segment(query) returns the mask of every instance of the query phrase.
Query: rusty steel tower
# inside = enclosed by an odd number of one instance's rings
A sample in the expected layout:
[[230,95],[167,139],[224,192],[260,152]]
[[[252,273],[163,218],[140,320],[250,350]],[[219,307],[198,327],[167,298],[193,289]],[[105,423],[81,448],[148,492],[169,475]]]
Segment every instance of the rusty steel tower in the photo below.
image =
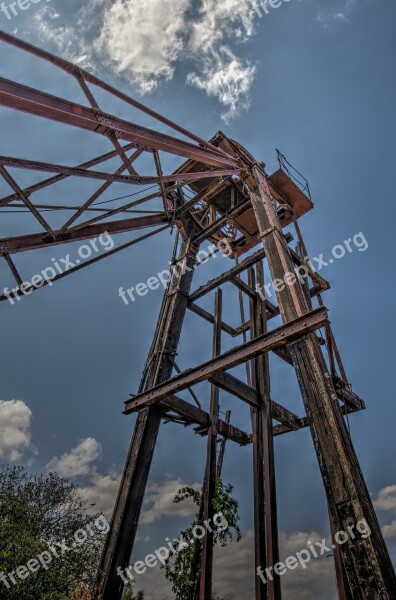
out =
[[[16,262],[20,253],[91,238],[106,232],[113,235],[152,227],[150,231],[106,253],[106,257],[175,225],[181,243],[175,252],[171,278],[166,289],[155,334],[137,393],[125,403],[125,414],[137,413],[135,428],[98,573],[97,599],[120,600],[124,586],[116,570],[129,565],[158,432],[163,421],[194,427],[195,433],[207,437],[207,454],[203,485],[202,521],[213,517],[212,499],[226,440],[252,448],[255,547],[253,568],[274,565],[279,560],[273,437],[310,427],[328,503],[332,535],[366,519],[372,536],[352,539],[334,548],[339,598],[350,600],[391,600],[396,598],[395,574],[344,419],[346,415],[364,409],[364,402],[351,390],[321,295],[330,287],[310,264],[297,220],[313,208],[308,187],[297,185],[285,159],[279,154],[279,169],[271,174],[239,144],[220,132],[207,142],[151,110],[77,66],[2,32],[0,41],[58,68],[76,81],[86,100],[81,104],[0,77],[0,106],[88,132],[94,143],[98,135],[107,138],[109,151],[73,167],[20,157],[0,156],[0,174],[10,187],[10,194],[0,200],[0,207],[28,210],[39,231],[0,239],[0,250],[15,279],[14,299],[37,289],[26,285]],[[175,358],[186,312],[191,311],[214,327],[210,360],[181,372]],[[274,353],[294,369],[307,414],[301,418],[271,396],[269,354]],[[202,262],[199,257],[201,243],[208,241],[215,246],[226,243],[230,259],[238,259],[225,273],[196,289],[192,287],[194,271]],[[98,187],[91,195],[67,205],[36,200],[40,192],[50,187],[56,192],[63,181],[77,178],[98,179]],[[192,600],[211,600],[213,551],[213,538],[210,532],[196,549],[197,585],[191,591]],[[246,433],[221,416],[219,390],[224,390],[241,401],[241,409],[250,411],[251,431]],[[222,309],[225,282],[248,301],[249,311],[245,317],[241,301],[241,325],[236,328],[225,322]],[[134,198],[109,209],[97,201],[115,183],[134,187]],[[144,119],[144,126],[101,110],[97,97],[115,99]],[[279,600],[282,594],[278,575],[266,584],[256,576],[255,600]],[[18,171],[51,174],[28,186],[18,183]],[[198,398],[192,388],[203,380],[210,383],[210,398]],[[104,258],[100,255],[53,277],[52,282]],[[268,271],[276,292],[276,304],[263,295]],[[164,170],[164,154],[185,162],[166,174]],[[47,210],[65,217],[60,227],[51,226],[44,215]],[[240,340],[232,350],[222,351],[224,335]],[[246,366],[246,377],[240,380],[228,371],[240,365]],[[213,311],[200,307],[201,297],[213,295]],[[148,118],[167,128],[167,134],[146,126]],[[189,389],[194,402],[188,402],[177,394]],[[151,201],[158,201],[160,209],[148,210]],[[141,186],[156,186],[149,194]],[[119,163],[115,171],[110,165],[117,158]],[[141,175],[142,167],[152,174]]]

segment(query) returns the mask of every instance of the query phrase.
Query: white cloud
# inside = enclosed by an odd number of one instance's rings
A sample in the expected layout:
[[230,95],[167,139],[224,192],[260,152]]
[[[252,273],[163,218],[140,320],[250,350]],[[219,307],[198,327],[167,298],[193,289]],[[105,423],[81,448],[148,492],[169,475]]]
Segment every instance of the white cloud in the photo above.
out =
[[[242,600],[250,600],[254,595],[255,576],[254,571],[254,539],[252,530],[245,533],[239,543],[234,542],[225,547],[216,547],[214,555],[213,583],[215,592],[221,597]],[[336,581],[333,557],[314,560],[307,564],[306,570],[300,567],[294,570],[289,570],[281,579],[283,597],[295,600],[336,600],[338,596],[336,590]],[[157,600],[159,588],[161,592],[161,597],[173,597],[161,569],[148,569],[145,574],[137,580],[136,589],[144,591],[146,600]],[[315,532],[308,533],[300,532],[295,532],[290,534],[280,533],[281,559],[293,555],[307,547],[308,539],[313,542],[321,540],[323,536]]]
[[198,72],[194,71],[188,74],[187,81],[217,98],[229,111],[222,116],[226,121],[237,115],[240,109],[248,107],[249,92],[254,79],[255,67],[247,61],[236,56],[230,45],[232,39],[242,41],[253,35],[253,20],[256,15],[253,4],[250,0],[203,0],[198,19],[191,27],[192,32],[189,42],[189,49],[194,57],[200,56],[198,63]]
[[396,538],[396,519],[389,524],[382,527],[382,531],[384,536],[386,540],[395,540]]
[[187,82],[205,91],[210,95],[216,97],[220,103],[228,109],[226,113],[222,115],[223,120],[227,122],[232,118],[235,117],[242,108],[248,108],[249,104],[249,92],[254,79],[255,67],[246,64],[233,54],[230,49],[223,48],[222,53],[214,54],[204,62],[200,74],[195,73],[188,73]]
[[[332,554],[324,555],[316,559],[312,559],[307,565],[306,570],[299,566],[293,570],[288,570],[282,579],[283,590],[286,597],[291,597],[295,600],[334,600],[339,597],[336,591],[336,577],[334,563],[334,559]],[[289,534],[281,532],[280,537],[281,560],[291,556],[295,556],[296,553],[308,548],[309,551],[308,541],[314,544],[322,541],[323,536],[316,532],[296,532]],[[327,538],[328,542],[330,538],[328,534]],[[316,548],[320,552],[320,549]]]
[[107,516],[111,516],[117,496],[120,480],[120,476],[116,474],[112,473],[106,475],[102,475],[95,473],[92,477],[89,485],[79,488],[80,495],[92,506],[92,512],[95,513],[100,512]]
[[[391,485],[383,488],[379,490],[377,497],[374,501],[374,506],[376,510],[381,511],[389,511],[396,514],[396,485]],[[385,539],[390,540],[396,540],[396,520],[393,520],[391,523],[383,526],[382,529]]]
[[[150,524],[164,517],[193,517],[196,512],[196,505],[191,501],[184,501],[178,504],[173,502],[175,495],[179,490],[187,485],[179,480],[169,480],[162,483],[152,483],[148,486],[141,515],[139,522],[143,525]],[[99,511],[111,517],[120,484],[121,476],[113,472],[103,475],[93,471],[86,486],[79,488],[81,495],[92,507],[92,512],[95,513]],[[198,489],[202,486],[194,483],[191,487]]]
[[374,505],[377,510],[391,510],[396,513],[396,485],[390,485],[392,486],[387,486],[381,489],[378,494],[377,498],[374,502]]
[[[173,502],[175,496],[178,491],[187,485],[179,480],[169,480],[162,483],[153,483],[148,486],[145,504],[151,505],[150,508],[143,510],[140,522],[143,524],[149,524],[163,517],[183,517],[192,516],[196,513],[197,507],[190,499],[177,504]],[[202,487],[197,483],[188,486],[198,490]]]
[[75,448],[59,457],[55,457],[47,464],[46,469],[49,471],[56,471],[60,476],[70,478],[76,478],[82,476],[86,476],[83,486],[79,487],[79,491],[82,498],[90,505],[90,512],[94,513],[101,512],[107,516],[111,516],[117,495],[120,481],[120,475],[110,472],[104,475],[98,473],[94,462],[101,458],[102,450],[101,444],[93,438],[89,437],[80,442]]
[[8,401],[0,400],[0,457],[14,463],[20,461],[27,450],[35,452],[31,442],[31,434],[30,429],[31,425],[32,413],[28,406],[22,400],[12,400]]
[[358,0],[343,0],[340,4],[339,9],[335,11],[332,7],[320,10],[317,19],[322,25],[326,28],[338,21],[339,22],[349,23],[351,15],[355,8]]
[[66,26],[57,26],[53,24],[53,15],[47,11],[35,13],[33,21],[36,32],[40,38],[48,41],[60,54],[64,58],[83,68],[95,70],[94,63],[89,59],[90,51],[89,46],[84,42],[83,38],[78,36],[78,31],[72,27]]
[[86,438],[80,442],[77,446],[68,453],[64,453],[60,458],[55,457],[48,463],[46,467],[48,471],[56,471],[61,477],[74,477],[89,474],[92,470],[92,463],[100,457],[101,453],[101,446],[94,438]]
[[[215,585],[217,593],[221,596],[232,595],[241,600],[250,600],[254,595],[254,575],[253,571],[254,541],[253,532],[249,531],[238,543],[234,542],[225,548],[216,548],[215,559]],[[283,596],[299,600],[335,600],[336,596],[335,585],[335,571],[332,557],[318,560],[312,559],[305,570],[300,566],[293,570],[288,570],[281,580]],[[308,541],[321,541],[323,536],[316,532],[295,532],[288,534],[280,532],[279,540],[281,561],[290,556],[295,556],[297,552],[307,548]]]
[[237,45],[251,37],[254,32],[253,22],[257,16],[251,0],[202,0],[198,11],[193,0],[136,0],[127,3],[123,0],[89,0],[73,18],[74,22],[62,23],[58,14],[44,9],[35,13],[34,26],[41,39],[47,40],[62,56],[88,69],[95,70],[95,65],[105,64],[134,84],[139,92],[144,94],[153,91],[162,82],[171,80],[179,63],[184,61],[189,69],[186,81],[214,97],[227,109],[223,117],[227,121],[249,105],[249,93],[254,79],[255,67],[247,60],[236,55]]
[[180,56],[183,50],[183,32],[186,26],[186,11],[189,6],[189,0],[135,0],[126,4],[123,0],[115,0],[105,8],[100,36],[96,43],[97,50],[110,60],[114,66],[117,73],[124,75],[136,85],[141,92],[150,92],[158,85],[161,80],[171,80],[174,73],[174,63]]

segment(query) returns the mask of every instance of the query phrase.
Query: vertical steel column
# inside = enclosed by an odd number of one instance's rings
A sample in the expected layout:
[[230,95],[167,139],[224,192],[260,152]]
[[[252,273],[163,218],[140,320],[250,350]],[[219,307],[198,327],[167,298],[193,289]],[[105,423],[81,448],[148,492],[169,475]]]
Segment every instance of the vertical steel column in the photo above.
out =
[[[254,360],[252,365],[253,385],[259,393],[261,404],[260,409],[252,408],[251,413],[253,440],[254,517],[255,545],[255,578],[256,600],[280,600],[281,594],[280,577],[272,571],[271,578],[266,575],[265,570],[267,566],[274,566],[279,560],[279,558],[275,473],[270,390],[269,354],[265,353]],[[256,299],[251,302],[251,331],[252,339],[267,332],[267,315],[265,303],[257,294]],[[262,261],[256,265],[257,284],[264,290],[264,273]],[[249,272],[249,283],[252,289],[256,288],[253,268]],[[263,571],[267,584],[261,578],[258,573],[260,567]]]
[[[163,412],[160,406],[154,406],[139,413],[137,419],[133,436],[119,490],[108,535],[106,541],[99,568],[96,598],[106,600],[120,600],[124,584],[118,572],[119,568],[124,569],[129,565],[150,468]],[[189,233],[187,239],[183,240],[170,286],[164,297],[160,315],[152,346],[144,387],[147,390],[166,380],[171,376],[173,368],[172,360],[177,348],[187,305],[198,247],[192,243],[192,237],[197,233],[195,224],[188,222],[184,225]]]
[[[334,388],[316,336],[310,333],[289,347],[304,401],[313,439],[336,532],[345,532],[347,538],[339,547],[353,600],[396,600],[396,577],[366,485],[338,403]],[[294,269],[292,259],[281,229],[265,177],[256,167],[253,173],[257,186],[251,195],[252,202],[275,288],[284,324],[305,314],[309,309],[298,277],[292,284]],[[356,529],[357,524],[362,521],[368,524],[371,534],[363,539]]]
[[337,544],[335,536],[337,532],[335,531],[334,522],[329,508],[329,520],[330,524],[332,541],[334,548],[334,561],[336,574],[338,594],[338,600],[354,600],[351,594],[348,581],[346,575],[341,553],[340,546]]
[[[339,600],[354,600],[351,595],[349,586],[345,571],[340,548],[336,540],[336,530],[332,515],[328,506],[329,521],[330,523],[331,534],[334,551],[334,559]],[[325,326],[326,332],[326,345],[328,354],[331,377],[336,375],[332,343],[332,333],[330,323]],[[296,220],[294,223],[299,241],[297,248],[297,252],[305,265],[308,255],[302,235]],[[302,284],[302,288],[305,298],[310,310],[314,309],[311,301],[309,281],[307,277]],[[320,293],[317,297],[320,306],[324,306]]]
[[[216,473],[217,478],[219,479],[221,478],[224,459],[225,449],[226,448],[227,438],[224,438],[220,441],[219,446],[220,446],[218,455]],[[227,410],[226,412],[224,421],[228,424],[230,423],[231,414],[231,410]]]
[[[217,469],[217,424],[219,417],[219,388],[212,384],[211,389],[210,412],[210,426],[208,431],[207,450],[207,458],[204,482],[203,497],[203,522],[213,522],[214,510],[213,505],[213,501],[216,491]],[[199,600],[212,600],[212,579],[213,557],[213,532],[208,529],[202,543],[200,582]],[[222,305],[222,289],[216,289],[215,302],[213,339],[213,347],[212,356],[217,357],[221,352],[221,335]]]

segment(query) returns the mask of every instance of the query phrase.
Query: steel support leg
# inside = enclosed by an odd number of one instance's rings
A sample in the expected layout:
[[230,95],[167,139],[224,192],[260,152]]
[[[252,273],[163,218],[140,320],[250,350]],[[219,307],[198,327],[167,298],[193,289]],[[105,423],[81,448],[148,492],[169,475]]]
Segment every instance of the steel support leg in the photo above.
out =
[[[301,390],[322,475],[330,509],[336,532],[346,532],[347,538],[339,547],[353,600],[396,600],[396,577],[356,455],[341,412],[330,376],[317,339],[314,334],[310,334],[289,346]],[[265,177],[255,168],[254,173],[257,185],[251,196],[261,237],[263,241],[273,281],[280,280],[280,284],[275,287],[284,324],[309,311],[298,277],[294,284],[281,285],[288,273],[293,274],[294,270],[292,260],[279,223]],[[364,539],[358,532],[356,526],[363,519],[367,524],[371,534]]]
[[[217,424],[219,417],[219,389],[216,385],[211,385],[211,390],[210,413],[211,422],[208,433],[207,448],[207,458],[204,482],[203,497],[203,522],[213,522],[214,513],[213,502],[216,491],[217,453]],[[209,529],[203,539],[202,544],[202,549],[200,579],[199,600],[212,600],[213,547],[214,541],[213,531]],[[221,330],[222,308],[222,290],[217,288],[215,300],[215,318],[213,334],[213,357],[217,357],[221,352]]]
[[[119,572],[128,566],[133,547],[153,454],[161,421],[162,411],[161,406],[154,406],[139,413],[136,424],[111,523],[99,569],[96,598],[106,600],[120,600],[124,584]],[[147,390],[168,379],[172,375],[173,364],[172,360],[176,351],[187,306],[187,302],[192,280],[197,248],[191,241],[194,230],[188,238],[182,242],[178,260],[171,283],[164,297],[160,317],[154,338],[144,379],[143,389]]]
[[[262,404],[260,408],[251,410],[253,441],[254,519],[255,543],[255,594],[256,600],[280,600],[281,596],[280,578],[277,574],[272,573],[273,580],[266,576],[265,569],[268,565],[274,565],[279,562],[279,554],[274,456],[271,408],[270,385],[269,354],[265,353],[254,360],[252,370],[254,387],[259,391]],[[266,303],[257,295],[257,299],[251,302],[252,338],[256,337],[267,332]],[[264,275],[263,266],[261,262],[256,265],[257,283],[262,290],[264,286]],[[249,283],[255,290],[255,277],[252,269],[249,274]],[[264,571],[260,578],[260,570]]]

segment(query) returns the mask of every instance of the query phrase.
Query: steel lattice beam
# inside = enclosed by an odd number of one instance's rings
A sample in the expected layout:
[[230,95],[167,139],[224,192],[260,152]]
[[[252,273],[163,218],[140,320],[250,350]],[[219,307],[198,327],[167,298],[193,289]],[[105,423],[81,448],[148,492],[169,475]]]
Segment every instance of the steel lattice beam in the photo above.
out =
[[137,410],[145,408],[162,400],[168,396],[176,393],[188,387],[209,379],[218,372],[235,367],[261,354],[283,346],[302,334],[311,332],[323,326],[327,321],[327,309],[319,308],[297,319],[292,322],[243,345],[231,350],[220,356],[194,368],[188,370],[166,382],[148,391],[141,394],[125,403],[125,415]]
[[164,214],[147,216],[110,222],[106,222],[95,225],[90,225],[63,235],[62,237],[55,239],[45,234],[35,234],[4,239],[0,239],[0,254],[12,254],[46,247],[56,245],[88,239],[105,233],[114,234],[122,233],[160,225],[165,223],[167,220]]
[[6,79],[0,77],[0,105],[12,109],[20,111],[92,132],[107,136],[109,131],[115,131],[118,138],[134,143],[136,148],[142,147],[147,150],[160,150],[189,159],[196,160],[205,164],[218,167],[240,170],[233,158],[220,155],[210,150],[139,125],[124,120],[104,112],[83,106]]

